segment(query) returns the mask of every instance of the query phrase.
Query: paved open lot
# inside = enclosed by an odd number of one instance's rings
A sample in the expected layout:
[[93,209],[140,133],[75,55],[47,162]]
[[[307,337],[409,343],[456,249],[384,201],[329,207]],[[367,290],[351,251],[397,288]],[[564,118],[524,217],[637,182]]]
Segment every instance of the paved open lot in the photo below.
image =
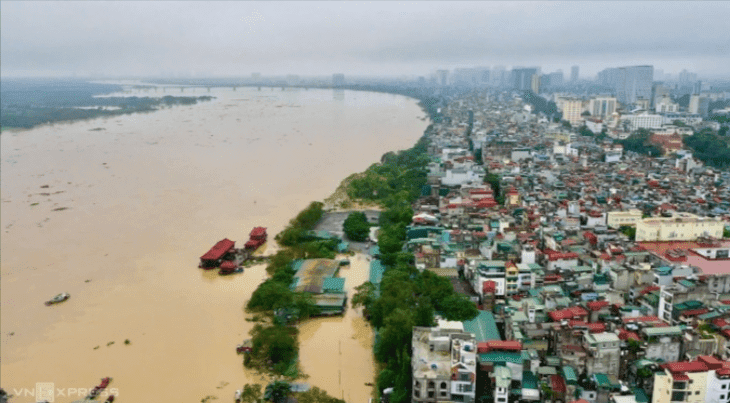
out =
[[[350,250],[367,253],[369,246],[369,242],[354,242],[350,240],[344,235],[343,226],[345,220],[352,211],[346,211],[344,212],[325,212],[322,218],[314,229],[318,231],[327,231],[351,243]],[[374,210],[363,210],[363,211],[371,224],[377,224],[379,219],[380,211]]]

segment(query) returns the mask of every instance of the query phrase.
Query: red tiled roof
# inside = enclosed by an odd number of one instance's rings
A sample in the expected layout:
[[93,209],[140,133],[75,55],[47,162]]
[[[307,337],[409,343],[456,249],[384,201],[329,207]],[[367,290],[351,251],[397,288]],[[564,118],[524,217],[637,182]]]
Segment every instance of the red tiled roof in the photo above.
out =
[[620,329],[618,336],[620,340],[627,340],[632,339],[636,341],[640,341],[641,340],[637,333],[623,329]]
[[201,257],[201,260],[218,260],[230,250],[235,246],[235,242],[230,240],[226,238],[220,241]]
[[649,286],[645,288],[638,294],[640,295],[644,295],[651,292],[660,290],[660,287],[658,286]]
[[582,326],[588,329],[590,333],[601,333],[606,331],[606,325],[603,323],[588,323],[584,321],[576,320],[569,320],[569,327],[575,327]]
[[571,319],[584,318],[588,316],[588,312],[581,307],[576,306],[560,310],[552,311],[548,314],[553,321],[559,321],[565,319]]
[[557,375],[551,375],[551,387],[554,392],[559,393],[565,393],[566,391],[566,385],[564,380],[561,376],[556,374]]
[[266,228],[264,227],[256,227],[250,232],[250,236],[253,237],[261,236],[266,235]]
[[662,368],[668,369],[671,373],[692,372],[704,372],[709,370],[708,366],[704,362],[700,361],[695,361],[693,362],[673,362],[660,365],[661,369]]
[[587,307],[592,311],[598,311],[603,308],[609,305],[608,301],[591,301],[587,303]]
[[625,323],[637,322],[640,323],[650,323],[654,322],[658,323],[662,321],[656,316],[642,316],[640,317],[625,317],[621,319]]
[[682,316],[684,316],[688,317],[701,315],[709,312],[709,309],[705,308],[698,308],[700,309],[696,309],[686,310],[681,313]]
[[547,256],[549,261],[576,259],[578,258],[578,254],[574,252],[560,252],[550,249],[544,249],[542,252]]

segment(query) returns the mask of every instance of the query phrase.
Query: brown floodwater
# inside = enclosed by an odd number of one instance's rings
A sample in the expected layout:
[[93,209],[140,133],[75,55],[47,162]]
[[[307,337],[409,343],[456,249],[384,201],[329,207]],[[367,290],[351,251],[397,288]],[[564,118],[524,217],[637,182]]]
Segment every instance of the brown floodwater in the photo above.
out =
[[[244,369],[235,348],[252,327],[243,308],[252,291],[266,278],[263,266],[248,267],[243,274],[225,277],[198,269],[198,257],[225,236],[243,245],[252,226],[266,226],[272,236],[312,200],[324,200],[348,174],[364,170],[385,152],[411,147],[427,126],[424,113],[412,99],[386,94],[316,90],[237,89],[185,90],[185,95],[214,95],[216,100],[192,106],[174,107],[151,113],[46,126],[24,131],[2,131],[0,209],[1,236],[0,321],[0,385],[20,402],[36,401],[30,394],[39,382],[54,382],[57,402],[68,402],[82,398],[74,389],[94,387],[101,378],[109,375],[121,401],[199,401],[209,395],[227,402],[242,384],[269,380]],[[364,384],[373,381],[372,333],[359,313],[351,309],[342,317],[316,319],[301,325],[301,365],[310,383],[350,402],[367,402],[372,389]],[[343,273],[349,290],[367,280],[367,262],[359,255]],[[48,308],[42,303],[59,292],[71,293],[70,300]],[[167,89],[166,94],[179,93],[179,89]],[[149,91],[141,94],[166,95]]]

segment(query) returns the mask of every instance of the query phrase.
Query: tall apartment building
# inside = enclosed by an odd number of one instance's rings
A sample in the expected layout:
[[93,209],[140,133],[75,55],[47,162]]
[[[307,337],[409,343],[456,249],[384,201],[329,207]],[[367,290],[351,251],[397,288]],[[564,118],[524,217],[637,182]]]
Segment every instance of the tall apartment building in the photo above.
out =
[[345,78],[344,74],[338,73],[334,74],[333,73],[332,82],[334,87],[341,87],[345,85]]
[[589,111],[592,117],[603,118],[609,117],[616,111],[616,107],[617,101],[615,97],[608,97],[602,96],[592,98],[589,102]]
[[540,92],[541,84],[541,78],[539,74],[534,74],[531,79],[531,84],[530,88],[533,93],[537,94]]
[[437,76],[437,83],[438,85],[443,87],[448,85],[449,84],[448,80],[449,72],[448,70],[437,70],[436,74]]
[[724,227],[723,221],[719,218],[701,217],[688,213],[678,213],[671,217],[658,217],[643,219],[637,223],[636,241],[693,241],[700,237],[705,236],[715,238],[722,238]]
[[532,77],[538,73],[538,68],[513,68],[511,74],[512,88],[517,90],[524,91],[531,89],[532,81]]
[[421,327],[413,327],[412,352],[413,394],[412,401],[417,403],[458,402],[473,403],[475,398],[476,364],[477,345],[474,335],[463,330],[463,324],[459,322],[452,322],[440,321],[439,326],[431,328]]
[[571,82],[575,82],[578,81],[579,77],[579,66],[576,65],[571,67],[571,79],[570,77]]
[[640,99],[650,100],[652,95],[653,70],[653,66],[626,66],[628,67],[611,68],[601,71],[598,75],[599,83],[613,89],[619,102],[625,105],[630,105],[635,103]]
[[699,95],[691,95],[689,105],[688,112],[692,114],[698,114],[703,117],[707,117],[709,110],[710,99]]
[[571,125],[579,125],[583,122],[583,118],[582,114],[583,110],[583,101],[579,99],[565,99],[562,103],[562,107],[563,119],[571,123]]

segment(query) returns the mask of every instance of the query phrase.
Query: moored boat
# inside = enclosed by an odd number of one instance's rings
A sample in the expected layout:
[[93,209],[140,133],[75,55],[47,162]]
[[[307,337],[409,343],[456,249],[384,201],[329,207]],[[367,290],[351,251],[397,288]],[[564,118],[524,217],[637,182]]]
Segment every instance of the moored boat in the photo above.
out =
[[45,302],[45,305],[48,306],[62,302],[66,301],[70,298],[70,294],[66,293],[62,293],[55,296],[49,300]]

